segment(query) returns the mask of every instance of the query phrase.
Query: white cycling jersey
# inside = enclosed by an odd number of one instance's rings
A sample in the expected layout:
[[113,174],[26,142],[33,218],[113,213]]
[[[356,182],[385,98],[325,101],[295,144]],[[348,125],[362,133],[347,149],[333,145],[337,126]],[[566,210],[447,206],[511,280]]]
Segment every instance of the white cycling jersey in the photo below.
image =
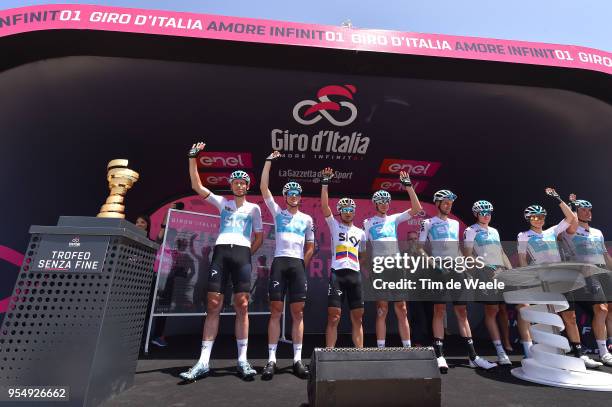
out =
[[324,219],[330,229],[331,239],[332,261],[331,266],[334,270],[345,269],[351,269],[355,271],[360,271],[359,256],[359,252],[364,252],[366,239],[365,232],[361,229],[353,225],[349,226],[337,221],[332,214]]
[[215,194],[211,193],[205,200],[217,207],[220,213],[220,221],[219,234],[214,245],[229,244],[251,247],[251,235],[252,231],[260,233],[263,229],[260,207],[253,203],[245,201],[238,209],[234,200],[230,200]]
[[407,221],[412,218],[408,210],[400,213],[384,216],[376,216],[369,218],[364,221],[364,227],[367,238],[372,244],[373,256],[383,256],[394,255],[399,252],[397,230],[400,223]]
[[459,246],[459,221],[448,218],[444,220],[436,216],[428,219],[424,219],[421,223],[421,227],[419,237],[419,242],[422,243],[429,241],[431,245],[431,255],[443,257],[449,256],[454,257],[460,257]]
[[314,242],[314,230],[312,218],[308,215],[299,211],[294,214],[285,209],[283,210],[272,197],[265,199],[266,205],[274,217],[275,227],[275,257],[290,257],[304,259],[304,246],[305,242]]
[[542,233],[537,233],[531,230],[519,233],[517,237],[518,245],[518,253],[524,254],[528,254],[532,260],[531,264],[540,264],[545,263],[560,262],[561,260],[557,242],[557,237],[571,225],[564,219],[560,223],[543,231]]
[[579,225],[575,234],[569,234],[567,230],[562,233],[562,238],[566,248],[569,250],[569,258],[573,261],[601,265],[606,264],[604,255],[607,251],[605,246],[604,237],[601,231],[590,226],[588,230]]
[[464,245],[466,249],[473,250],[476,254],[478,256],[483,258],[485,264],[495,266],[504,266],[502,247],[499,234],[497,230],[490,226],[484,227],[477,223],[476,223],[464,229]]

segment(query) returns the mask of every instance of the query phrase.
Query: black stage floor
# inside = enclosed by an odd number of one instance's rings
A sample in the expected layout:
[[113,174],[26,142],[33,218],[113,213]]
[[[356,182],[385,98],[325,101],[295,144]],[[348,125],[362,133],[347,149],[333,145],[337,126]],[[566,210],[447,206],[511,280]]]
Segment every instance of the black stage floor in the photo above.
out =
[[[235,374],[236,354],[235,340],[231,337],[218,338],[213,349],[212,374],[207,378],[186,385],[177,375],[191,366],[199,355],[199,340],[195,337],[180,337],[170,339],[170,347],[163,349],[152,349],[150,355],[140,358],[136,371],[134,386],[103,405],[107,407],[116,406],[216,406],[307,406],[306,381],[298,379],[290,373],[292,353],[291,344],[280,344],[277,353],[279,368],[283,369],[270,382],[262,381],[259,374],[253,382],[243,382]],[[474,406],[514,407],[585,406],[612,406],[612,392],[592,392],[554,388],[525,382],[514,378],[510,373],[510,367],[500,367],[488,372],[478,371],[468,367],[467,359],[457,339],[453,338],[447,340],[447,359],[450,366],[449,373],[442,376],[442,405],[463,407]],[[249,359],[259,373],[267,361],[266,337],[249,338]],[[314,346],[323,346],[324,338],[320,334],[305,338],[304,360],[308,360]],[[477,343],[477,352],[493,360],[494,350],[490,342],[484,340]],[[338,346],[350,346],[350,336],[342,335],[339,339]],[[520,366],[521,355],[510,356],[515,367]],[[374,337],[366,337],[366,346],[376,343]],[[612,368],[603,367],[602,371],[612,373]],[[392,339],[388,346],[398,346]]]

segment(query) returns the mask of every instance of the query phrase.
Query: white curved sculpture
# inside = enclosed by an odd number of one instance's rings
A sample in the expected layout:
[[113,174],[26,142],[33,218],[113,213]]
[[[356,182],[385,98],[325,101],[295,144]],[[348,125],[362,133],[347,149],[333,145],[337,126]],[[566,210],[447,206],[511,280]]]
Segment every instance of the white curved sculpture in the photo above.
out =
[[546,385],[576,389],[599,391],[612,391],[612,375],[604,372],[587,370],[583,361],[579,358],[564,355],[571,349],[567,339],[559,334],[564,328],[564,324],[558,312],[568,309],[569,305],[562,293],[581,288],[586,284],[583,277],[607,271],[594,266],[577,263],[553,263],[555,264],[531,266],[500,273],[497,278],[508,285],[527,288],[503,293],[505,301],[510,304],[531,304],[520,309],[522,319],[531,322],[530,331],[534,344],[531,350],[532,358],[522,359],[522,367],[511,370],[513,376],[528,381]]

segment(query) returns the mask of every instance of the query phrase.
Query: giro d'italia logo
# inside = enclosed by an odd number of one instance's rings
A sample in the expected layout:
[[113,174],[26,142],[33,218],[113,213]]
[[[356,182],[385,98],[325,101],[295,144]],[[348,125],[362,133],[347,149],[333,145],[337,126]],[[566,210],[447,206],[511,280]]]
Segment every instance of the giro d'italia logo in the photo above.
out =
[[[299,123],[305,125],[312,125],[324,118],[332,124],[341,127],[351,124],[357,118],[357,107],[351,102],[357,88],[353,85],[346,85],[342,86],[336,85],[322,87],[317,93],[317,100],[303,100],[297,103],[293,109],[293,117]],[[349,100],[342,100],[338,102],[330,100],[330,96],[341,97]]]

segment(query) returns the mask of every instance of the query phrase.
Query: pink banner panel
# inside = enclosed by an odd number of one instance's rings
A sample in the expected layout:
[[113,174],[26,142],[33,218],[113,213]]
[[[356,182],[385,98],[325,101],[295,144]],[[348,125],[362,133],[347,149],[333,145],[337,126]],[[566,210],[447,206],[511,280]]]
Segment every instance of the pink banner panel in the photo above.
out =
[[42,5],[0,11],[0,37],[31,31],[60,29],[99,30],[263,43],[417,55],[518,63],[584,69],[612,74],[612,54],[601,50],[577,46],[435,34],[411,33],[395,31],[351,28],[212,15],[181,12],[86,5]]

